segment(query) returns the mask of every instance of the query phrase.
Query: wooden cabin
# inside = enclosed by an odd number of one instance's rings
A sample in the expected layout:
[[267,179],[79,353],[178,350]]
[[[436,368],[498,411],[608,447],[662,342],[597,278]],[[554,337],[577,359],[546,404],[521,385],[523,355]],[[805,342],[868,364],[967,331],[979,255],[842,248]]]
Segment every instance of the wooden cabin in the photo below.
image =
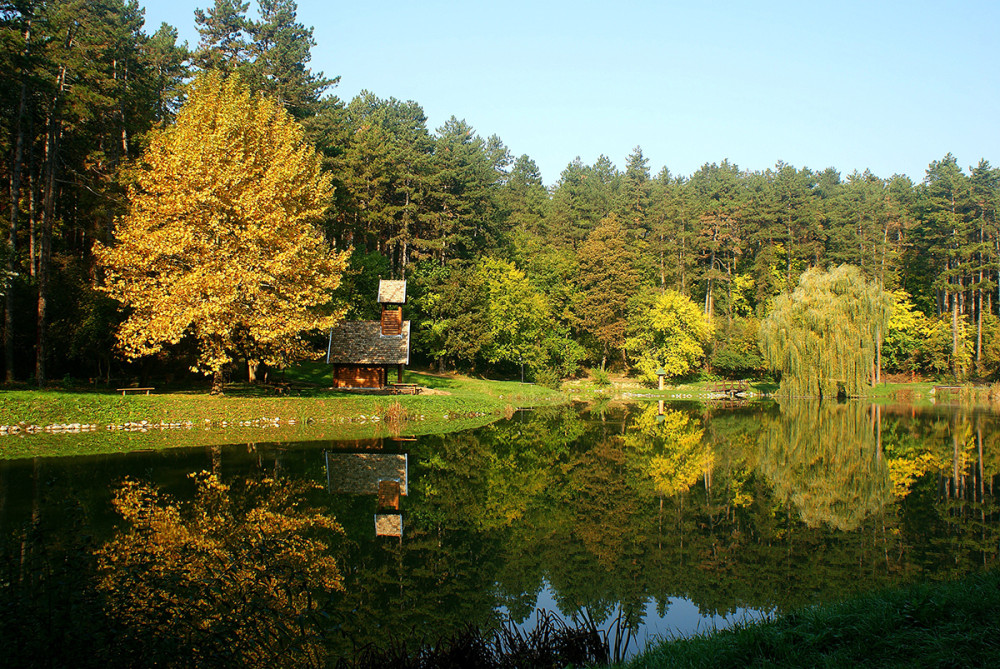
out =
[[380,284],[377,298],[381,308],[381,316],[379,321],[344,321],[330,332],[327,361],[332,366],[333,388],[383,388],[389,385],[390,374],[395,368],[397,384],[403,381],[403,369],[409,362],[410,322],[402,319],[402,307],[406,299],[406,282],[382,280]]

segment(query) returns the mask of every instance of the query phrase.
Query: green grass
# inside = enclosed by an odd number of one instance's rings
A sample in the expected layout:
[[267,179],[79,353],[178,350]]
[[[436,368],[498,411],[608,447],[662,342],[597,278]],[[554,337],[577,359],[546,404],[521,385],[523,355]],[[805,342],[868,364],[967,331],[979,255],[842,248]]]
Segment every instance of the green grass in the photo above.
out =
[[[0,459],[130,451],[159,448],[270,441],[280,442],[337,439],[363,439],[398,434],[412,435],[448,432],[484,424],[517,408],[562,402],[564,395],[536,385],[407,371],[404,381],[432,389],[439,394],[407,396],[362,395],[325,389],[307,382],[318,370],[307,368],[288,375],[287,396],[274,396],[275,389],[237,384],[227,388],[224,396],[213,396],[204,390],[178,390],[148,395],[125,395],[113,391],[11,390],[0,392],[0,425],[97,424],[97,432],[80,434],[24,434],[0,436]],[[110,430],[106,426],[139,423],[191,423],[176,429],[149,428],[146,432]],[[384,420],[394,413],[405,419],[394,423]]]
[[983,667],[1000,664],[1000,572],[969,576],[954,582],[915,585],[904,589],[879,592],[840,603],[810,608],[780,617],[773,621],[749,624],[692,638],[669,641],[651,649],[621,667],[629,669],[654,669],[672,667]]

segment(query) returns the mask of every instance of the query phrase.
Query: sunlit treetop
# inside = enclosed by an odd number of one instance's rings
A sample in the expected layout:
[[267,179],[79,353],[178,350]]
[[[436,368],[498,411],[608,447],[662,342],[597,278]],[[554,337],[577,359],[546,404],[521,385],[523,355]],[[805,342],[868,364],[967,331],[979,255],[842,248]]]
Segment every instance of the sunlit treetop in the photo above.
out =
[[128,214],[116,223],[114,246],[97,245],[96,254],[105,272],[104,290],[128,308],[130,314],[117,333],[120,347],[129,358],[150,355],[189,336],[198,341],[198,370],[218,376],[237,352],[252,361],[280,364],[307,354],[299,334],[334,325],[340,316],[330,305],[331,291],[338,287],[347,255],[332,250],[316,227],[331,201],[331,178],[321,171],[320,159],[298,124],[274,101],[250,93],[237,78],[210,74],[197,80],[174,125],[156,134],[131,175]]

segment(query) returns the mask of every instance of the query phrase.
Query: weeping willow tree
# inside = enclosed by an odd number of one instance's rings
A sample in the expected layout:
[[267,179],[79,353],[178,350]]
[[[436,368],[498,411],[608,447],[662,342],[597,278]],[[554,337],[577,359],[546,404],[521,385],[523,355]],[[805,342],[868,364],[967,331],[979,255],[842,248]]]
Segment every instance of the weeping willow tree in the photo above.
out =
[[874,382],[877,374],[876,362],[880,344],[890,316],[891,297],[876,283],[866,281],[857,267],[843,265],[829,272],[813,268],[803,274],[794,292],[777,298],[774,308],[762,324],[759,335],[761,350],[769,367],[781,373],[780,393],[786,396],[836,398],[841,389],[849,396],[857,396],[869,381]]

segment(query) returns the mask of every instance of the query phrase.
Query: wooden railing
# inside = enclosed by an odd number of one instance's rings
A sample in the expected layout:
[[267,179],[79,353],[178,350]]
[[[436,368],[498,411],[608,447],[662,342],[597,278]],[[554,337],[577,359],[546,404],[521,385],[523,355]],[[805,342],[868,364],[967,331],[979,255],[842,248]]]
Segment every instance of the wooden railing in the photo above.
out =
[[715,393],[734,394],[747,391],[749,388],[749,383],[745,380],[731,381],[731,380],[712,382],[707,385],[707,391],[711,393]]

